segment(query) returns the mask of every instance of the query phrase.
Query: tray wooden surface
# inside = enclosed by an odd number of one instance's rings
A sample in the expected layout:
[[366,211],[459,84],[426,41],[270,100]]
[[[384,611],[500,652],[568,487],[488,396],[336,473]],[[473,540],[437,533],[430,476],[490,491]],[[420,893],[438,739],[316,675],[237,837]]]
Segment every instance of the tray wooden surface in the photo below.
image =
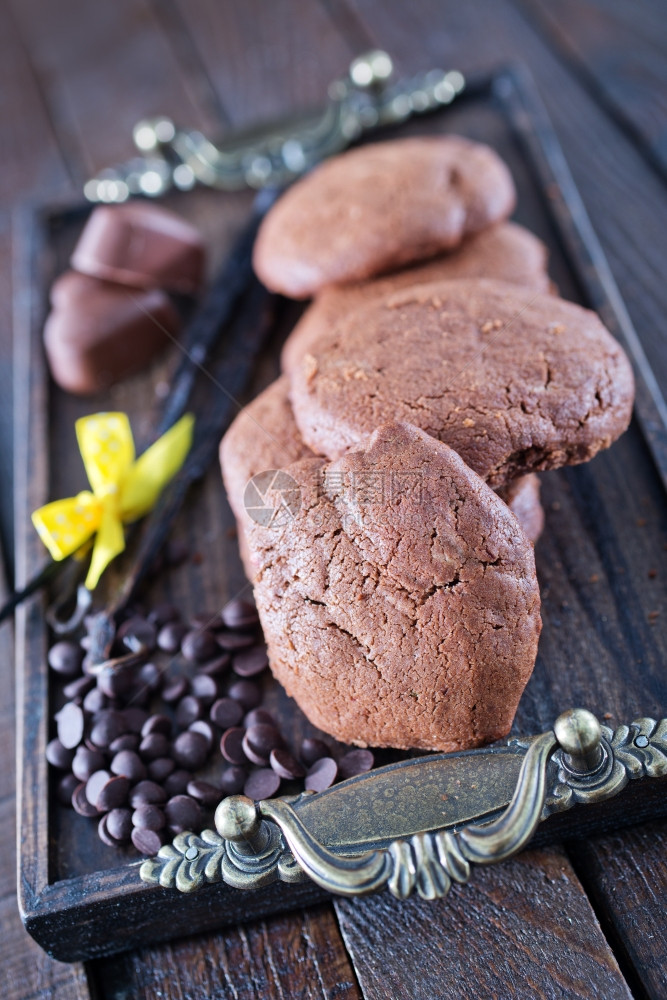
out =
[[[665,503],[664,427],[651,388],[651,374],[640,357],[638,415],[625,436],[589,464],[542,475],[546,528],[536,550],[544,623],[536,669],[520,703],[513,732],[532,733],[546,729],[562,709],[581,703],[614,724],[642,715],[665,715],[667,706],[667,632],[652,612],[667,607],[667,578],[654,572],[664,561],[667,548],[667,511]],[[324,895],[314,885],[278,885],[251,892],[213,885],[189,898],[140,883],[138,855],[133,848],[115,850],[100,844],[95,824],[58,805],[44,752],[63,693],[45,668],[49,638],[44,620],[44,600],[38,597],[18,611],[16,636],[19,763],[19,896],[26,927],[51,955],[66,960],[93,957],[302,905]],[[49,499],[72,495],[86,483],[74,436],[74,419],[96,410],[121,409],[130,414],[139,450],[149,441],[159,413],[160,390],[179,361],[174,349],[148,372],[94,399],[80,400],[62,393],[47,378],[40,340],[50,283],[64,269],[86,212],[53,206],[15,220],[20,242],[20,313],[15,342],[17,584],[22,584],[44,560],[45,553],[30,523],[29,512]],[[514,218],[535,232],[551,249],[550,273],[563,296],[597,308],[614,333],[632,345],[633,332],[542,110],[528,99],[529,87],[511,75],[439,115],[403,126],[401,135],[450,130],[492,144],[510,165],[520,197]],[[146,601],[172,600],[188,612],[215,610],[248,588],[238,558],[233,522],[216,464],[190,496],[173,529],[173,537],[184,540],[194,558],[154,583]],[[249,211],[250,197],[203,191],[174,199],[172,206],[203,228],[215,260],[220,260]],[[281,303],[277,327],[246,396],[250,399],[276,375],[279,348],[300,311],[293,303]],[[267,680],[267,698],[295,743],[313,728],[274,682]],[[638,815],[658,816],[666,810],[665,796],[632,804]],[[122,569],[122,559],[105,577],[104,591],[111,591]],[[213,391],[203,378],[201,393]]]

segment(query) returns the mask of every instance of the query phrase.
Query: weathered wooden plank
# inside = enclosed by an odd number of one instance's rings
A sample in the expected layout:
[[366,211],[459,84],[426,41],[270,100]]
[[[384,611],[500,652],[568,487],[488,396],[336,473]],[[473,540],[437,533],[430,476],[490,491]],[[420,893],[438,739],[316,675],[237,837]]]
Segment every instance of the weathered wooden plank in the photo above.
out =
[[177,996],[178,985],[189,1000],[208,1000],[212,997],[239,1000],[355,1000],[361,996],[330,905],[287,917],[279,917],[220,935],[211,935],[197,942],[185,941],[165,947],[148,949],[96,963],[94,975],[107,1000],[122,1000],[129,996],[140,1000],[163,996]]
[[648,0],[637,0],[631,4],[616,0],[566,0],[547,3],[542,0],[519,0],[524,10],[567,62],[573,71],[662,171],[667,171],[667,21],[661,8]]
[[495,869],[477,870],[467,886],[453,888],[448,896],[434,903],[415,898],[401,903],[386,893],[363,900],[339,900],[335,904],[340,924],[365,1000],[480,1000],[494,997],[545,1000],[603,997],[607,1000],[632,997],[566,855],[556,850],[531,851]]
[[605,933],[617,954],[624,959],[624,968],[641,969],[640,990],[650,1000],[662,1000],[667,994],[667,940],[664,933],[664,902],[667,883],[667,824],[660,822],[636,827],[623,833],[567,845],[580,879],[589,893]]

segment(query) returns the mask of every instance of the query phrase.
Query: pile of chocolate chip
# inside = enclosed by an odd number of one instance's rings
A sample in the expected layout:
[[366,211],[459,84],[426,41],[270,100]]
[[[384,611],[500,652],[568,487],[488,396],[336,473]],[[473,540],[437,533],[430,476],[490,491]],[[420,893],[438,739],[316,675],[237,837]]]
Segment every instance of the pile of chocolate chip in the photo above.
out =
[[[220,614],[192,616],[186,624],[178,608],[163,603],[147,614],[129,614],[118,629],[113,655],[120,656],[140,644],[144,662],[97,673],[85,658],[89,639],[57,641],[48,652],[49,667],[64,681],[65,704],[55,715],[57,736],[48,743],[46,755],[50,765],[62,772],[57,789],[59,800],[83,816],[97,819],[100,839],[111,847],[131,843],[143,854],[154,854],[171,837],[186,830],[198,832],[211,821],[213,810],[225,796],[242,792],[256,801],[278,795],[283,781],[291,782],[289,790],[321,791],[337,781],[371,769],[375,760],[370,750],[348,750],[336,762],[327,744],[316,738],[305,738],[298,749],[289,746],[270,712],[261,706],[263,690],[256,680],[269,665],[254,606],[240,599],[229,602]],[[222,760],[216,777],[210,777],[218,747]],[[196,777],[206,767],[207,778]]]

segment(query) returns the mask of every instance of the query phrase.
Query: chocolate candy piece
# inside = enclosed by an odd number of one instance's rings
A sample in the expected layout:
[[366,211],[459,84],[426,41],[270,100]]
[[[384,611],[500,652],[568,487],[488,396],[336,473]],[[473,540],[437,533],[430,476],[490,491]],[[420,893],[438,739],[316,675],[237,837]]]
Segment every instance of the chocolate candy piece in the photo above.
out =
[[230,764],[241,765],[247,763],[247,758],[243,749],[243,742],[245,734],[245,730],[239,727],[233,727],[228,729],[222,736],[220,744],[220,749],[223,756]]
[[222,729],[226,729],[236,726],[240,723],[243,716],[243,708],[239,702],[229,697],[224,697],[214,702],[210,710],[210,717],[213,722]]
[[188,630],[184,625],[178,622],[169,622],[162,627],[159,632],[157,638],[157,645],[163,651],[169,653],[174,653],[178,651],[182,641]]
[[374,764],[374,756],[371,751],[363,749],[355,749],[345,754],[340,760],[338,764],[338,775],[342,780],[371,770]]
[[188,783],[187,788],[187,794],[204,806],[209,807],[216,806],[222,797],[221,790],[217,787],[209,782],[201,780],[193,780]]
[[145,780],[140,782],[131,789],[129,796],[129,803],[132,808],[136,808],[140,805],[145,804],[159,804],[164,802],[167,797],[165,790],[155,781]]
[[108,815],[104,814],[99,821],[98,826],[98,835],[101,841],[108,846],[114,847],[118,845],[117,841],[112,837],[108,830]]
[[322,791],[331,786],[336,779],[337,771],[337,766],[335,761],[329,757],[324,757],[316,761],[307,772],[305,780],[305,789],[317,792]]
[[177,764],[192,770],[197,770],[205,763],[209,750],[206,738],[200,733],[189,730],[180,734],[173,743],[172,755]]
[[220,779],[220,786],[223,796],[226,796],[240,793],[243,789],[247,776],[247,771],[242,767],[233,765],[223,769]]
[[255,644],[256,639],[251,633],[229,632],[216,633],[216,639],[220,647],[231,652],[242,649],[246,649]]
[[225,626],[230,629],[243,629],[253,628],[257,625],[259,620],[257,611],[255,605],[242,599],[238,598],[230,601],[221,611],[221,617]]
[[321,758],[329,756],[329,748],[323,741],[316,738],[309,737],[303,740],[301,746],[301,751],[300,755],[302,760],[309,765],[313,764]]
[[93,687],[85,696],[83,700],[82,707],[88,712],[93,714],[105,708],[108,704],[108,699],[98,687]]
[[110,770],[116,775],[124,776],[134,783],[136,783],[146,778],[146,767],[137,753],[130,750],[123,750],[116,754],[113,758],[110,765]]
[[148,615],[148,621],[159,629],[168,623],[173,622],[178,622],[181,616],[180,611],[175,605],[167,603],[162,603],[153,608]]
[[107,759],[104,753],[100,750],[92,750],[84,746],[79,746],[77,749],[71,764],[72,772],[80,782],[86,782],[95,772],[103,770],[106,764]]
[[201,704],[207,707],[214,702],[218,695],[218,688],[214,678],[204,673],[201,673],[192,678],[191,687],[193,695],[199,700]]
[[109,711],[100,714],[96,719],[90,731],[90,741],[94,746],[102,748],[108,747],[117,737],[124,734],[125,730],[125,721],[119,712]]
[[151,693],[158,691],[161,687],[163,682],[163,677],[162,673],[154,663],[149,662],[141,666],[137,676],[137,682],[141,690],[145,688]]
[[276,794],[280,786],[280,777],[272,768],[262,768],[251,773],[246,780],[243,790],[245,795],[256,801],[269,798]]
[[143,709],[136,706],[131,705],[122,710],[120,714],[128,731],[134,734],[138,734],[142,732],[143,727],[149,717],[147,712]]
[[102,789],[106,783],[110,781],[112,777],[110,772],[103,769],[93,773],[87,781],[85,785],[85,791],[86,797],[89,803],[97,808],[97,801]]
[[187,692],[189,688],[189,683],[186,677],[181,676],[175,678],[167,684],[163,690],[162,695],[163,700],[168,703],[172,703],[180,700]]
[[215,678],[225,673],[230,664],[230,656],[226,653],[198,666],[199,675],[207,675]]
[[248,728],[259,723],[265,723],[276,728],[277,728],[274,717],[267,710],[260,708],[256,708],[247,713],[243,720],[243,725]]
[[83,651],[78,644],[73,642],[64,640],[56,643],[50,648],[47,659],[50,667],[57,673],[65,677],[70,678],[76,677],[80,671],[83,658]]
[[209,752],[211,749],[215,740],[215,737],[212,725],[205,720],[201,719],[190,724],[189,730],[201,734],[206,740]]
[[154,760],[149,763],[147,768],[150,779],[158,783],[164,782],[175,770],[175,763],[170,757],[162,757]]
[[136,200],[115,206],[97,206],[91,214],[80,236],[71,259],[72,267],[85,274],[141,289],[160,288],[181,294],[194,295],[202,286],[205,275],[205,252],[202,238],[198,230],[179,216],[159,206]]
[[158,732],[152,732],[143,738],[138,749],[139,754],[144,761],[148,762],[169,755],[170,747],[170,741],[168,737],[162,733]]
[[56,715],[58,737],[62,745],[67,749],[73,749],[79,745],[83,737],[84,729],[84,715],[81,707],[73,702],[68,702]]
[[[271,750],[284,746],[280,732],[273,726],[265,723],[257,723],[246,730],[243,746],[247,757],[255,763],[267,764]],[[254,760],[255,756],[260,759]]]
[[191,797],[187,795],[177,795],[170,799],[165,806],[165,813],[170,832],[177,833],[198,828],[201,818],[201,812],[199,804]]
[[192,695],[187,695],[179,701],[176,711],[176,721],[179,727],[187,727],[193,722],[202,717],[204,709],[200,700]]
[[218,646],[212,633],[205,630],[198,631],[192,630],[184,635],[181,644],[181,652],[186,659],[192,662],[202,663],[209,659],[213,659],[218,651]]
[[74,792],[79,785],[78,779],[72,774],[68,774],[63,776],[58,784],[57,794],[59,802],[64,806],[68,807],[72,807],[73,803],[73,796]]
[[128,696],[133,687],[135,678],[134,671],[127,669],[117,669],[106,668],[97,676],[97,685],[99,689],[106,696],[111,699],[124,698]]
[[166,823],[166,819],[164,811],[154,804],[144,804],[137,807],[132,814],[132,823],[135,828],[147,829],[156,831],[162,829]]
[[188,783],[192,780],[192,773],[184,769],[177,769],[164,780],[163,786],[167,797],[172,797],[183,793],[186,791]]
[[268,666],[268,658],[266,649],[258,646],[242,652],[237,652],[233,659],[233,668],[235,673],[242,677],[252,677],[264,671]]
[[85,395],[101,392],[115,382],[145,367],[159,351],[178,335],[180,324],[178,314],[165,293],[157,289],[128,293],[127,289],[69,271],[56,281],[51,297],[56,304],[47,319],[44,330],[44,344],[51,373],[57,384],[70,393]]
[[76,786],[72,795],[72,805],[75,811],[80,815],[88,817],[94,817],[99,816],[99,811],[88,799],[86,793],[86,784],[82,783]]
[[137,750],[140,742],[140,738],[138,734],[134,733],[126,733],[112,741],[108,749],[113,754],[117,753],[123,750]]
[[166,715],[160,714],[155,714],[148,717],[145,721],[141,729],[141,736],[145,737],[153,733],[161,733],[167,736],[171,736],[172,726],[171,720]]
[[287,751],[280,748],[271,750],[269,759],[271,767],[279,777],[286,779],[296,779],[305,776],[305,770],[301,764]]
[[240,703],[246,711],[256,708],[260,703],[262,699],[261,691],[258,685],[248,680],[243,679],[236,682],[230,686],[228,693],[229,696]]
[[133,844],[142,854],[150,856],[157,854],[164,841],[163,836],[159,832],[151,830],[139,828],[132,829],[131,839]]
[[154,625],[141,616],[135,615],[125,621],[118,629],[117,636],[130,651],[140,652],[143,647],[151,651],[156,647],[157,632]]
[[121,843],[129,840],[132,830],[132,814],[130,809],[116,807],[109,812],[106,817],[107,822],[106,829],[110,836],[116,841]]
[[70,770],[75,755],[73,749],[65,748],[58,738],[55,738],[47,744],[46,751],[46,757],[48,762],[54,767],[61,770]]
[[95,684],[95,678],[88,676],[81,676],[69,682],[63,689],[63,693],[66,698],[77,701],[84,698]]
[[95,804],[100,811],[108,811],[113,808],[120,807],[126,802],[128,793],[130,788],[130,781],[125,776],[115,776],[106,782],[101,789],[97,797]]

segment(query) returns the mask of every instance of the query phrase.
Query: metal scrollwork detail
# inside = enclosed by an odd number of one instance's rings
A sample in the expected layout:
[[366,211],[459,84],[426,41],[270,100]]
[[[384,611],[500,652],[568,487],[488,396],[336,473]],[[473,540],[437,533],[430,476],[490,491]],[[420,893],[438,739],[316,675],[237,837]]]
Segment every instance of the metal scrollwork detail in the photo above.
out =
[[258,887],[277,880],[294,882],[309,878],[333,894],[352,896],[373,892],[385,887],[401,900],[416,892],[427,901],[445,896],[453,883],[466,884],[473,866],[496,863],[511,857],[527,845],[540,822],[553,812],[611,797],[633,778],[667,776],[667,721],[642,718],[613,730],[600,724],[591,713],[578,708],[562,714],[551,731],[509,746],[516,746],[522,758],[514,789],[505,808],[488,813],[490,819],[457,824],[455,815],[443,829],[426,829],[370,849],[354,851],[354,843],[333,849],[320,842],[308,827],[308,796],[254,802],[240,795],[223,800],[215,813],[216,831],[205,830],[200,836],[182,833],[141,866],[141,877],[149,882],[190,892],[205,884],[222,881],[240,888]]

